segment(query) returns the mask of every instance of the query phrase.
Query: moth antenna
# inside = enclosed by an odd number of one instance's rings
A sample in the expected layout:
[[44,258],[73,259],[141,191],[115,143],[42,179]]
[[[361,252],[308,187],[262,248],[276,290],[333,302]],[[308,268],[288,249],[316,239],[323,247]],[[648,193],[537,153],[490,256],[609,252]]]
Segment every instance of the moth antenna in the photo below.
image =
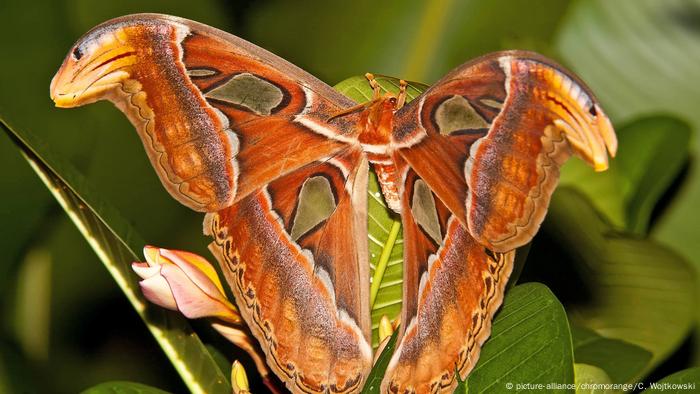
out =
[[381,88],[376,80],[374,75],[371,73],[366,73],[365,76],[367,79],[370,85],[373,90],[373,101],[379,98],[381,92]]
[[396,110],[400,109],[404,106],[406,102],[407,88],[408,83],[405,80],[401,79],[399,83],[400,85],[399,90],[396,107]]
[[340,117],[345,116],[358,111],[363,110],[371,105],[381,98],[376,98],[371,101],[364,103],[358,104],[352,107],[347,108],[339,111],[331,115],[327,120],[328,123],[334,119]]

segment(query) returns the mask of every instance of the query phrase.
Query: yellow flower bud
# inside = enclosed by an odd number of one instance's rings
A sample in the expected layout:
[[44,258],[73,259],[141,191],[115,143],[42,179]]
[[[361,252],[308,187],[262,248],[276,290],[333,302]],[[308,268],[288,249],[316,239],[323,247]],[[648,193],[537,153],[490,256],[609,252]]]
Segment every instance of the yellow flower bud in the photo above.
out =
[[250,393],[249,389],[249,385],[246,373],[244,368],[242,364],[237,360],[232,364],[231,378],[232,388],[234,394],[246,394]]

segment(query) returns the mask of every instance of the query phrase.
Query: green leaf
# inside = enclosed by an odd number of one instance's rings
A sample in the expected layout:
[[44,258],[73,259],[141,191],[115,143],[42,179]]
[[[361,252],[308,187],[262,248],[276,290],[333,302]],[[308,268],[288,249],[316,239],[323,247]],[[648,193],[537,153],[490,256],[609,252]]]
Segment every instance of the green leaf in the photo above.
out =
[[[547,287],[538,283],[527,283],[513,287],[506,295],[502,308],[495,316],[491,335],[483,347],[478,363],[467,379],[468,393],[497,393],[509,391],[513,389],[521,391],[516,385],[557,383],[564,385],[574,383],[573,358],[571,336],[566,314],[563,307]],[[546,392],[573,392],[563,387],[549,387]]]
[[168,392],[149,386],[135,382],[119,381],[115,381],[111,382],[107,382],[96,385],[83,391],[82,394],[168,394]]
[[372,369],[369,374],[362,391],[362,394],[376,394],[380,393],[381,382],[393,354],[397,340],[399,331],[397,327],[379,356],[378,357]]
[[596,389],[597,386],[590,387],[592,385],[604,385],[613,383],[604,370],[593,365],[583,364],[578,362],[574,364],[574,368],[576,388],[576,394],[602,394],[613,393],[613,390],[607,390],[603,387],[603,389]]
[[[568,65],[584,79],[601,100],[606,111],[617,122],[629,120],[644,114],[664,112],[678,116],[689,121],[695,131],[700,130],[700,112],[697,107],[700,97],[700,68],[697,63],[700,58],[700,37],[697,32],[698,1],[615,0],[576,1],[562,24],[556,46]],[[691,166],[680,190],[670,207],[666,209],[653,231],[654,236],[689,258],[700,273],[700,233],[697,229],[697,219],[700,206],[700,167]],[[694,155],[700,154],[700,138],[695,137],[690,148]],[[620,144],[621,154],[627,147]],[[668,153],[683,155],[684,151]],[[659,166],[667,165],[660,161]]]
[[131,271],[130,262],[142,260],[140,253],[144,244],[114,209],[94,193],[84,178],[68,164],[53,154],[31,134],[13,128],[3,120],[0,120],[1,127],[17,146],[27,161],[57,200],[96,253],[163,349],[191,391],[197,393],[230,393],[230,386],[225,375],[221,372],[202,343],[183,317],[178,314],[148,304],[141,294],[135,275]]
[[207,343],[205,346],[209,353],[221,372],[227,377],[231,376],[232,364],[224,354],[224,353],[215,346]]
[[676,394],[686,394],[692,392],[697,392],[700,384],[700,367],[696,367],[680,371],[666,377],[655,383],[651,383],[647,389],[642,393],[649,394],[655,393]]
[[639,234],[646,234],[651,214],[657,201],[680,171],[687,158],[687,148],[690,138],[690,127],[678,119],[666,116],[657,116],[638,119],[617,129],[617,134],[620,148],[618,156],[610,162],[610,168],[602,173],[595,173],[580,160],[570,160],[562,171],[560,184],[574,186],[585,193],[595,205],[616,227]]
[[[403,261],[403,242],[401,230],[401,218],[387,207],[384,201],[376,175],[372,169],[370,173],[368,188],[368,228],[370,263],[371,287],[372,343],[375,349],[378,345],[378,325],[381,318],[384,314],[391,320],[395,319],[400,313],[402,297]],[[355,76],[341,82],[334,87],[342,93],[358,102],[366,102],[371,100],[373,93],[365,77]],[[398,79],[382,76],[376,76],[376,80],[385,92],[398,93],[399,89]],[[411,82],[407,89],[407,102],[418,96],[428,86],[418,83]]]
[[463,382],[459,376],[457,376],[457,385],[453,394],[457,393],[462,394],[468,394],[469,391],[468,387],[467,382],[465,379]]
[[403,268],[403,244],[401,220],[385,206],[378,181],[375,173],[371,170],[368,191],[370,195],[368,206],[368,230],[370,259],[371,299],[372,345],[375,349],[378,345],[378,328],[380,319],[385,315],[392,321],[400,315],[402,300]]
[[606,338],[587,328],[578,326],[572,326],[572,334],[575,360],[577,364],[583,364],[600,368],[608,379],[615,383],[629,383],[644,370],[652,356],[650,352],[640,347],[621,340]]
[[667,248],[653,241],[627,237],[612,233],[610,225],[604,222],[588,201],[579,193],[572,189],[562,188],[553,195],[548,215],[543,227],[554,243],[571,255],[571,262],[582,272],[586,272],[585,285],[578,290],[579,296],[585,299],[566,307],[572,322],[593,330],[603,337],[622,340],[650,351],[653,356],[642,372],[634,377],[640,377],[668,356],[681,342],[692,326],[695,311],[694,302],[696,281],[692,267],[680,256]]

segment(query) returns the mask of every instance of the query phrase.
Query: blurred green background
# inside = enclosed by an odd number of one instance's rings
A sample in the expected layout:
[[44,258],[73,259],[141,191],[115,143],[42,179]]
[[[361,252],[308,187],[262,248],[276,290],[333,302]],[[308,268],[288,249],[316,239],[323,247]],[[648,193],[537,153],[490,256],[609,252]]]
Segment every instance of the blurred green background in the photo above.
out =
[[[629,124],[632,131],[621,136],[621,156],[628,145],[634,152],[601,181],[591,181],[575,164],[565,170],[563,183],[576,186],[617,231],[668,246],[697,274],[700,270],[700,173],[695,160],[700,144],[697,134],[700,116],[700,1],[683,0],[567,1],[563,0],[417,1],[290,2],[280,1],[87,1],[0,1],[0,115],[15,127],[33,132],[78,168],[100,194],[111,202],[148,243],[206,254],[200,216],[175,203],[162,188],[131,125],[111,104],[102,103],[75,110],[56,110],[48,96],[49,82],[71,45],[92,26],[114,17],[137,12],[159,12],[182,16],[226,30],[275,53],[333,85],[348,77],[370,72],[430,83],[466,60],[491,51],[503,49],[531,49],[552,57],[582,77],[596,94],[619,130]],[[0,232],[0,392],[76,392],[106,380],[134,380],[176,392],[185,392],[184,386],[91,249],[7,137],[0,137]],[[567,250],[554,250],[541,246],[558,242],[554,224],[533,242],[537,266],[526,266],[523,280],[544,280],[561,300],[576,300],[566,275],[577,275],[565,269]],[[673,344],[649,379],[698,364],[696,334]]]

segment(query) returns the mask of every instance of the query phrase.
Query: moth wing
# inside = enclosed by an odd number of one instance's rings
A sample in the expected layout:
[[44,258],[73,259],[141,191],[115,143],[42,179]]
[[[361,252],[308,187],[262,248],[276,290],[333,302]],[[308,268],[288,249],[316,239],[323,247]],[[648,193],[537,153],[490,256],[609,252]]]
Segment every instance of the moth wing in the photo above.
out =
[[330,115],[354,103],[309,74],[267,51],[229,34],[205,25],[177,17],[154,14],[137,14],[108,21],[89,32],[74,46],[52,82],[52,97],[59,106],[76,106],[102,99],[111,100],[127,115],[137,130],[152,164],[165,187],[174,198],[194,210],[210,212],[224,208],[272,180],[320,158],[330,157],[348,144],[353,122],[347,117],[328,122]]
[[372,363],[370,340],[368,264],[366,228],[366,210],[368,165],[363,153],[355,148],[346,150],[330,159],[311,163],[281,177],[253,192],[235,204],[218,212],[207,214],[204,231],[215,238],[210,248],[218,258],[244,318],[265,352],[268,364],[293,392],[314,393],[334,393],[360,392]]
[[489,252],[472,237],[462,223],[441,201],[417,173],[404,166],[405,180],[402,196],[402,209],[404,244],[404,268],[403,299],[399,340],[382,382],[382,392],[403,393],[451,392],[456,385],[456,372],[464,379],[476,364],[481,346],[490,334],[492,318],[502,301],[505,286],[512,269],[514,251],[503,254]]
[[609,121],[592,94],[577,78],[550,60],[530,52],[510,51],[494,53],[464,64],[450,73],[397,114],[394,142],[400,155],[430,187],[450,210],[459,218],[478,242],[494,251],[505,252],[529,242],[537,231],[545,215],[551,195],[558,181],[560,165],[573,153],[600,171],[608,167],[608,153],[614,156],[617,146],[616,136]]

